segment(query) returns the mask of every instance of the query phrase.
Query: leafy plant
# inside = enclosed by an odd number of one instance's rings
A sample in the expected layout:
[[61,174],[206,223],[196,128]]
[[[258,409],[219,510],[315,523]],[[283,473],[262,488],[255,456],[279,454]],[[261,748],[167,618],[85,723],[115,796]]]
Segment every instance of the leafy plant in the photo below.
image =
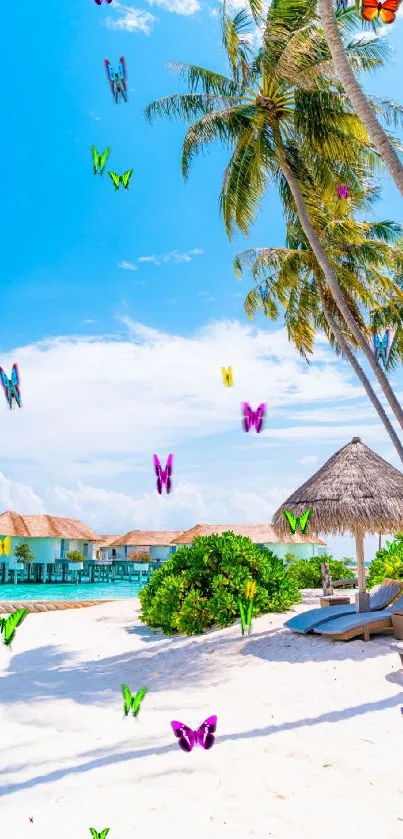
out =
[[385,578],[403,580],[403,533],[397,533],[392,542],[386,541],[386,547],[382,548],[376,552],[375,557],[369,567],[367,581],[370,587],[383,581]]
[[155,570],[149,582],[139,593],[142,610],[140,620],[149,626],[162,629],[166,634],[182,633],[186,635],[199,634],[213,626],[223,627],[231,625],[239,612],[239,600],[245,594],[247,582],[257,585],[253,601],[255,615],[276,611],[284,611],[300,600],[298,589],[281,560],[270,551],[254,544],[250,539],[228,532],[223,534],[196,538],[192,544],[178,549],[159,569]]
[[18,545],[14,549],[14,555],[18,560],[28,564],[33,562],[35,558],[34,552],[28,543],[23,543]]
[[129,554],[128,559],[133,562],[146,563],[150,563],[151,559],[150,553],[143,551],[137,552],[133,551]]
[[312,557],[308,559],[297,559],[292,555],[291,562],[288,558],[290,554],[286,555],[286,562],[290,578],[295,582],[299,589],[310,588],[319,588],[322,586],[321,567],[321,563],[327,563],[333,580],[348,578],[353,578],[354,574],[348,566],[341,561],[333,559],[332,555],[323,554],[317,557]]
[[66,554],[66,558],[67,558],[69,562],[76,563],[80,563],[84,561],[84,557],[82,553],[78,550],[71,550],[73,551],[68,551]]

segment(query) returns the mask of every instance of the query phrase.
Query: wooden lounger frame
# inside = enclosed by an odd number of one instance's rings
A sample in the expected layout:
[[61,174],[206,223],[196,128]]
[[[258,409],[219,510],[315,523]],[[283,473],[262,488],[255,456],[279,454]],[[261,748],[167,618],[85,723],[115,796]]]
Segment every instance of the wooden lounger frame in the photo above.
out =
[[343,633],[322,635],[325,637],[334,640],[346,641],[363,635],[365,641],[369,641],[371,635],[390,629],[391,631],[393,628],[391,616],[385,617],[372,622],[370,624],[358,626],[357,625]]

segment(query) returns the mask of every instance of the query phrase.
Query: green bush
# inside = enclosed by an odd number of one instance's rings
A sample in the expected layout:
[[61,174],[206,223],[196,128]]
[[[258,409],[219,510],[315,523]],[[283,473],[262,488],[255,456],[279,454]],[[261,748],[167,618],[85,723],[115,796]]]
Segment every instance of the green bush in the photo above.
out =
[[84,561],[84,557],[82,553],[78,550],[73,550],[66,553],[66,557],[69,562],[76,563],[80,563]]
[[18,560],[28,564],[34,562],[35,558],[34,552],[28,543],[23,543],[18,545],[14,549],[14,555]]
[[336,580],[346,578],[353,578],[354,574],[349,567],[340,560],[334,560],[332,556],[325,554],[307,559],[299,559],[291,554],[287,554],[285,559],[290,578],[295,582],[299,589],[310,588],[322,588],[321,563],[328,563],[332,580]]
[[161,568],[154,571],[149,582],[139,593],[142,610],[140,620],[151,627],[160,628],[167,634],[181,633],[187,635],[199,634],[212,626],[224,627],[232,624],[239,616],[238,600],[244,595],[246,583],[253,580],[257,585],[254,601],[254,616],[273,611],[285,611],[293,604],[300,601],[300,595],[283,562],[268,549],[259,547],[248,538],[228,532],[220,536],[197,537],[190,546],[182,547],[167,560]]
[[374,560],[370,563],[367,580],[368,586],[371,587],[383,581],[385,578],[403,580],[403,533],[397,533],[394,538],[393,542],[386,542],[386,547],[381,549],[376,552]]

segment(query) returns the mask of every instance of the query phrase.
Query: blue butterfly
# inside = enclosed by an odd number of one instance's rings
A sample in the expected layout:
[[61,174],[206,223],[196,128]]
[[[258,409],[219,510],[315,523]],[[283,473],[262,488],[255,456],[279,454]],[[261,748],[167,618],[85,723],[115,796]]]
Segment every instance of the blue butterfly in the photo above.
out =
[[10,380],[1,366],[0,371],[1,382],[10,410],[13,406],[13,398],[21,409],[21,398],[19,385],[20,381],[18,366],[15,362],[12,368],[11,378]]
[[376,331],[373,336],[375,357],[378,364],[381,359],[386,367],[388,354],[390,338],[390,331],[388,328],[381,339],[379,335]]
[[265,280],[259,287],[261,298],[264,305],[267,302],[268,298],[269,288],[267,280]]

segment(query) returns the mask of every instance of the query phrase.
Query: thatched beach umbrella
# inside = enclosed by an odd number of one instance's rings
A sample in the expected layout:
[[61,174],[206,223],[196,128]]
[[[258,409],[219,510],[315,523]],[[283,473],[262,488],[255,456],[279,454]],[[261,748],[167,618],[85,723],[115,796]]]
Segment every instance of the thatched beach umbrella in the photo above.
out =
[[310,478],[285,501],[273,516],[272,524],[277,533],[283,535],[289,533],[289,527],[282,511],[289,510],[297,517],[308,508],[312,508],[307,533],[342,534],[349,532],[355,536],[358,573],[357,611],[365,611],[369,606],[369,597],[366,593],[364,550],[364,534],[369,533],[388,533],[403,530],[403,474],[360,441],[360,437],[354,437],[351,442],[338,451]]

